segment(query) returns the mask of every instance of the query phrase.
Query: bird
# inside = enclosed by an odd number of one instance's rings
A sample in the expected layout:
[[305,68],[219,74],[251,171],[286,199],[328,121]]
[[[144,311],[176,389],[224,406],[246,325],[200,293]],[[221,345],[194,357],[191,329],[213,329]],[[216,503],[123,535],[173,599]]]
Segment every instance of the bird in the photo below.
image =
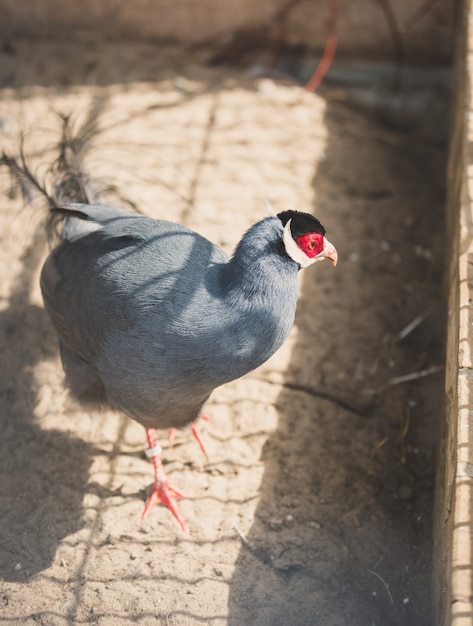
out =
[[54,242],[41,270],[40,283],[44,304],[56,333],[67,387],[72,396],[84,403],[104,402],[144,426],[149,447],[146,451],[154,466],[154,484],[141,517],[146,518],[157,503],[167,506],[185,533],[189,529],[176,501],[186,495],[168,482],[155,430],[182,428],[191,425],[198,438],[197,422],[211,393],[217,388],[248,373],[267,361],[281,346],[293,327],[298,297],[298,273],[302,269],[327,258],[335,267],[339,258],[335,246],[329,242],[321,222],[310,213],[288,209],[258,221],[243,234],[232,255],[186,226],[169,220],[152,218],[118,205],[95,202],[90,178],[84,172],[83,159],[94,124],[94,116],[73,136],[69,117],[64,117],[59,156],[52,169],[51,190],[37,180],[28,167],[22,151],[21,162],[3,153],[0,162],[8,167],[23,187],[32,187],[48,200],[48,236]]

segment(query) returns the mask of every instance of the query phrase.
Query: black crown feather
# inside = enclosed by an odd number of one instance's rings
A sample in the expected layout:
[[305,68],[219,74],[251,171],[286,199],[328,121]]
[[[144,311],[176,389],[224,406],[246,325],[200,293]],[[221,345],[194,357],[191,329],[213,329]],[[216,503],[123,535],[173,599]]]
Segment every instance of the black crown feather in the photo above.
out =
[[325,229],[322,225],[319,220],[310,214],[292,210],[288,210],[277,214],[277,216],[285,226],[287,222],[291,219],[291,233],[294,238],[308,233],[319,232],[325,236]]

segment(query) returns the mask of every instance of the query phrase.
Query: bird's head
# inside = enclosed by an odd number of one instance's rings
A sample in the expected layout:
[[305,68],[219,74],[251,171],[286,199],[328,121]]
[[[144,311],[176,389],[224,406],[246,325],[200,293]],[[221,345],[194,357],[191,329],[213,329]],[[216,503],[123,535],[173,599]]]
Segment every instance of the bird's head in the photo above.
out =
[[328,258],[335,267],[338,261],[338,256],[336,248],[325,238],[325,229],[317,218],[307,213],[292,210],[288,210],[277,214],[284,227],[283,240],[284,247],[287,254],[291,258],[303,268],[307,267],[312,264]]

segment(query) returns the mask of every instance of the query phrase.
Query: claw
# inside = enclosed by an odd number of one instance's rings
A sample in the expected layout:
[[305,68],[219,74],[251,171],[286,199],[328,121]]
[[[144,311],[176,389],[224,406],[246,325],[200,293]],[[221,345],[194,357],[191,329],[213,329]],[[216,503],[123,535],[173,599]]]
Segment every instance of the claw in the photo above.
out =
[[151,494],[146,503],[145,508],[142,514],[142,519],[146,519],[149,514],[155,505],[159,504],[163,504],[170,510],[177,520],[184,532],[189,532],[187,525],[173,499],[174,498],[182,498],[187,497],[183,492],[172,487],[168,483],[159,485],[155,484],[153,486]]

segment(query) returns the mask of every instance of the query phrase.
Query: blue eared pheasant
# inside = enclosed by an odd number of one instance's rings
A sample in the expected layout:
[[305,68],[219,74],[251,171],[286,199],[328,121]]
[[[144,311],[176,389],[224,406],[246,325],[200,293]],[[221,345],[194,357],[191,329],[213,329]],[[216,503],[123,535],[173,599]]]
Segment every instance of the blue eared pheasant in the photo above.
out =
[[286,211],[259,221],[244,234],[231,257],[202,236],[178,223],[148,217],[120,208],[98,204],[87,191],[90,181],[79,167],[85,144],[72,141],[65,119],[60,155],[55,167],[51,193],[37,182],[25,164],[4,155],[2,161],[22,183],[35,187],[48,199],[50,213],[50,228],[60,235],[41,271],[41,287],[45,305],[57,334],[68,387],[74,396],[85,401],[104,400],[145,427],[155,474],[154,484],[143,514],[147,516],[154,504],[161,503],[170,508],[184,531],[188,528],[174,500],[184,495],[168,483],[154,429],[179,428],[195,424],[208,397],[216,387],[240,377],[262,364],[281,346],[293,326],[298,294],[297,277],[299,270],[324,259],[337,263],[337,250],[326,238],[323,225],[309,213]]

